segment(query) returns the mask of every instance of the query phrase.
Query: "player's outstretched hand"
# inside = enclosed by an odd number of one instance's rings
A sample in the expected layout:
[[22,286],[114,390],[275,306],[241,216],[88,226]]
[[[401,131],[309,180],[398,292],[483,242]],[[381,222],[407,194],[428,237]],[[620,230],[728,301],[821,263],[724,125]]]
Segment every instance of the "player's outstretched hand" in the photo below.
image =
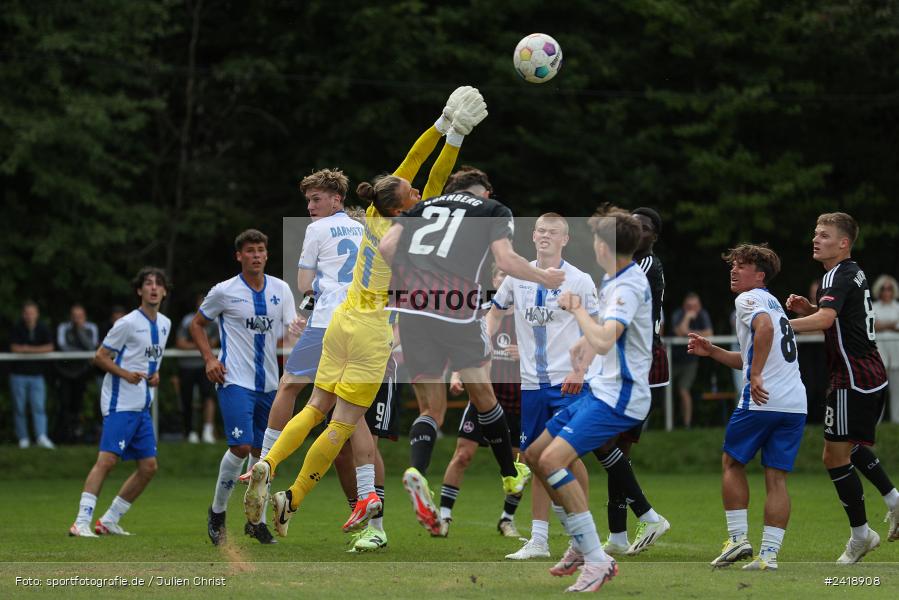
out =
[[224,365],[216,358],[212,358],[206,362],[205,369],[208,380],[213,383],[224,385],[225,381],[225,375],[227,371]]
[[442,113],[443,117],[449,122],[452,122],[458,109],[467,93],[473,90],[477,92],[479,91],[471,86],[460,86],[453,91],[449,97]]
[[559,294],[557,301],[558,305],[562,310],[573,311],[581,307],[582,304],[580,296],[569,291]]
[[792,294],[786,299],[786,309],[800,316],[806,316],[812,314],[813,308],[809,300],[802,296]]
[[761,374],[750,376],[750,392],[752,400],[758,405],[763,405],[767,403],[769,397],[769,393],[764,387],[764,381]]
[[452,120],[452,129],[459,134],[463,135],[469,135],[475,126],[485,119],[488,114],[486,104],[482,96],[476,89],[472,88],[463,95]]
[[710,356],[712,349],[712,343],[706,338],[694,333],[688,333],[689,338],[687,350],[688,354],[705,357]]

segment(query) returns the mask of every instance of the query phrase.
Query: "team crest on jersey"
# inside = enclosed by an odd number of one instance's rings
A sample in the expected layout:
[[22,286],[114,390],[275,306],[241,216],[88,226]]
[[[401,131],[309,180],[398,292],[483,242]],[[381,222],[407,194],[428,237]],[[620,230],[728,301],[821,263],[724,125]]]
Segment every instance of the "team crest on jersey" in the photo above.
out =
[[146,358],[152,361],[158,361],[162,357],[163,353],[163,348],[157,344],[155,344],[146,348],[144,353]]
[[272,330],[274,321],[274,319],[263,315],[258,315],[246,319],[246,328],[261,334],[264,334]]
[[167,335],[168,331],[168,330],[164,325],[161,329],[161,331],[163,335]]
[[240,438],[243,435],[244,431],[235,426],[231,433],[232,434],[232,438],[236,439]]
[[554,289],[548,290],[548,295],[550,298],[554,298],[559,296],[561,292],[560,288],[556,289]]
[[545,307],[537,306],[526,308],[524,316],[527,322],[534,326],[543,326],[552,321],[554,316],[554,311]]
[[120,440],[118,443],[118,445],[120,449],[120,451],[124,451],[126,444],[125,440]]
[[511,345],[511,336],[506,333],[501,333],[495,337],[496,345],[499,349],[504,349]]
[[277,306],[281,301],[281,299],[277,297],[278,296],[273,294],[270,300],[273,305]]
[[463,431],[466,433],[471,434],[474,429],[474,423],[471,421],[465,421],[463,425]]

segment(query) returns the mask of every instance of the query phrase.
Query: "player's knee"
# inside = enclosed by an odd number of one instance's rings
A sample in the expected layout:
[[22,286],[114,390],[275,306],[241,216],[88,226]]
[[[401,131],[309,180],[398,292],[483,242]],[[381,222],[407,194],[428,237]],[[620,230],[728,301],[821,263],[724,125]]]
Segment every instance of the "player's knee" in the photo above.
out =
[[241,444],[243,445],[231,446],[230,451],[239,458],[246,458],[250,454],[251,446],[248,444]]
[[540,455],[538,451],[537,452],[532,444],[524,452],[523,457],[527,465],[533,470],[537,468]]
[[110,453],[103,453],[98,456],[95,467],[107,473],[114,468],[118,461],[118,457]]
[[457,466],[464,470],[468,468],[473,458],[473,451],[469,448],[462,447],[457,449],[452,460]]
[[158,471],[158,462],[154,459],[151,460],[143,461],[138,465],[138,470],[142,477],[148,479],[152,479]]
[[536,461],[537,467],[541,473],[548,474],[553,472],[564,466],[558,459],[552,452],[543,452]]

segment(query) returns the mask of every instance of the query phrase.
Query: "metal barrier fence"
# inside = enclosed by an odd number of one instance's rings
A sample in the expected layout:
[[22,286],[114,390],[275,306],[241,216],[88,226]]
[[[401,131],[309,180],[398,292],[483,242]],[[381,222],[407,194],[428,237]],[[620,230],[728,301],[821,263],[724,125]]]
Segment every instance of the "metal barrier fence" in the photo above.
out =
[[[0,362],[25,361],[48,361],[93,359],[95,352],[85,351],[83,352],[57,352],[26,354],[20,353],[0,353]],[[672,431],[674,427],[673,394],[673,383],[665,387],[665,431]],[[670,370],[673,364],[672,349],[676,346],[685,346],[689,340],[685,337],[666,337],[662,339],[665,344]],[[199,351],[193,350],[166,349],[165,358],[176,358],[199,357]],[[729,335],[710,336],[710,342],[723,347],[729,347],[737,343],[737,336]],[[795,337],[798,343],[821,343],[824,339],[823,335],[800,335]],[[158,437],[158,404],[155,397],[157,390],[153,391],[152,415],[155,429]],[[283,356],[290,353],[291,348],[279,348],[278,353]]]

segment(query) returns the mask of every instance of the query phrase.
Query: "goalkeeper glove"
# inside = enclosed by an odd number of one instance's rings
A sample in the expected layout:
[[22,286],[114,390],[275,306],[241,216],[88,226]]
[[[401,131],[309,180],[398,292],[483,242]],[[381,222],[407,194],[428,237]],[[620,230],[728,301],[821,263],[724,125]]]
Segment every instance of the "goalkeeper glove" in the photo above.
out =
[[470,86],[460,86],[453,91],[449,97],[442,113],[434,125],[441,135],[445,135],[449,129],[456,112],[465,94],[472,90],[478,91]]
[[481,95],[477,90],[472,90],[466,93],[455,112],[451,127],[447,133],[447,142],[454,146],[460,146],[464,136],[470,134],[474,127],[480,123],[488,114],[485,101]]

